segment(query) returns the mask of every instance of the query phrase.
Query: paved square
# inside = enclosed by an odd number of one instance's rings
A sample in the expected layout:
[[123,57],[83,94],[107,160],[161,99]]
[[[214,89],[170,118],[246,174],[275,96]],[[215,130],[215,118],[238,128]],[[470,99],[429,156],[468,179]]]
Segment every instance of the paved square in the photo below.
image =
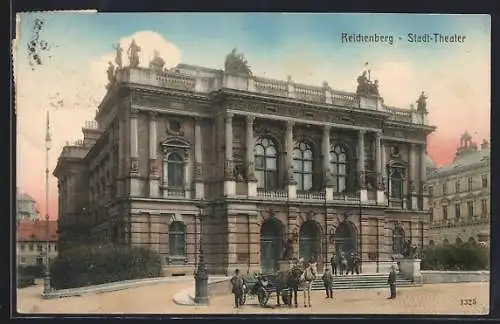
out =
[[[54,300],[42,300],[40,296],[42,285],[18,290],[18,312],[23,313],[45,313],[68,314],[76,313],[97,314],[238,314],[394,314],[469,314],[484,315],[489,313],[489,282],[475,283],[441,284],[426,285],[422,287],[399,288],[397,300],[387,300],[388,289],[352,290],[339,290],[334,293],[334,299],[326,299],[323,291],[313,291],[312,296],[312,308],[303,308],[303,296],[299,293],[299,308],[274,307],[277,299],[273,296],[270,300],[268,309],[259,306],[257,300],[249,299],[244,307],[237,310],[233,308],[233,298],[229,295],[218,296],[211,298],[209,306],[199,307],[180,306],[173,303],[173,296],[181,290],[192,288],[195,283],[189,282],[159,284],[107,293],[84,295],[80,297],[73,297]],[[475,299],[475,305],[465,306],[461,304],[461,299]]]

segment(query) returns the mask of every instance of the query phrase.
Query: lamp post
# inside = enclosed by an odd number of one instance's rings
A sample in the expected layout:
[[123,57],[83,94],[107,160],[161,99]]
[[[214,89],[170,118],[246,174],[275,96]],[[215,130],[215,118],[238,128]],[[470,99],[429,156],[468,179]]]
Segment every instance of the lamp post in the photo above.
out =
[[199,260],[197,268],[195,272],[195,304],[208,304],[208,273],[204,259],[203,250],[203,219],[205,207],[203,200],[197,206],[199,212],[200,226],[200,239]]
[[49,111],[47,111],[46,124],[45,150],[45,221],[46,219],[45,234],[46,239],[45,246],[45,264],[44,283],[43,294],[46,295],[51,291],[50,276],[50,269],[49,246],[50,242],[49,241],[49,215],[48,211],[49,195],[49,152],[51,148],[50,124],[49,119]]

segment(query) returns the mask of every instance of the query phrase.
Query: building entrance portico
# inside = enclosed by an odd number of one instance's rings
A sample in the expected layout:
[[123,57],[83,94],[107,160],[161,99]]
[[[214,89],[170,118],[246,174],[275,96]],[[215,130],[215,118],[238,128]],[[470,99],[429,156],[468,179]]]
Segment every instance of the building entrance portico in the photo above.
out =
[[279,265],[278,263],[280,259],[282,250],[283,233],[282,229],[278,221],[272,219],[265,221],[262,225],[260,235],[260,255],[261,273],[273,273],[277,271]]
[[356,230],[354,225],[348,221],[344,221],[340,223],[335,232],[335,250],[337,255],[345,254],[346,256],[352,252],[357,253],[357,235]]
[[316,262],[320,260],[317,259],[321,256],[321,232],[319,227],[316,222],[312,221],[307,221],[301,226],[299,236],[299,258],[303,258],[307,262],[314,258]]

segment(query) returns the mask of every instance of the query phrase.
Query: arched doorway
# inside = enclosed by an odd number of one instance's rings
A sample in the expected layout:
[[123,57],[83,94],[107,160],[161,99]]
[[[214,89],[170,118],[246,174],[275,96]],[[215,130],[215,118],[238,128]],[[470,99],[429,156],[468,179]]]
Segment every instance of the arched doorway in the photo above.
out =
[[310,261],[313,256],[316,262],[322,261],[320,259],[321,247],[320,230],[318,226],[314,221],[308,221],[301,225],[299,236],[299,258],[302,258],[306,261]]
[[262,224],[260,234],[260,259],[261,269],[262,273],[273,273],[278,270],[278,263],[282,250],[282,229],[278,221],[274,220],[268,220]]
[[335,232],[335,246],[336,254],[341,256],[342,252],[346,255],[350,254],[352,252],[357,253],[357,234],[354,225],[346,221],[342,221],[344,222],[340,223]]
[[456,239],[456,243],[455,241],[456,245],[461,245],[462,244],[462,240],[461,239],[457,237]]

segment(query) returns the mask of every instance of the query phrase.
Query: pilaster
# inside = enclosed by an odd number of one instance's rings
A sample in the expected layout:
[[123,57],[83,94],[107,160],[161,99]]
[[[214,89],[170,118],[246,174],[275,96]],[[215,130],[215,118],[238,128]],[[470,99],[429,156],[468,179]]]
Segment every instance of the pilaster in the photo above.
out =
[[193,167],[193,181],[195,186],[194,191],[195,189],[195,198],[200,199],[204,199],[204,186],[202,170],[203,161],[202,160],[202,149],[203,143],[201,131],[201,119],[197,117],[195,120],[194,134],[195,140],[195,155],[194,153],[195,161]]
[[417,186],[417,172],[416,167],[417,163],[416,152],[416,147],[413,143],[409,145],[409,185],[410,207],[412,210],[416,210],[418,206],[418,198],[416,184]]
[[232,126],[233,118],[233,113],[227,113],[225,117],[225,152],[224,175],[224,195],[229,196],[235,195],[236,183],[235,185],[234,175],[233,150],[233,124]]
[[141,190],[140,186],[139,173],[139,165],[138,142],[138,110],[131,110],[130,113],[130,194],[132,197],[136,197],[140,196]]
[[158,166],[157,159],[157,112],[150,112],[149,117],[149,193],[150,197],[155,198],[160,197],[160,183]]
[[247,194],[249,197],[253,197],[257,195],[257,180],[255,176],[255,165],[254,158],[255,160],[254,149],[255,144],[254,141],[254,128],[255,116],[249,115],[246,119],[246,148],[247,170]]
[[294,178],[293,169],[293,144],[294,146],[293,139],[293,130],[294,122],[290,121],[286,121],[286,136],[285,140],[286,146],[286,157],[287,183],[288,196],[291,200],[296,198],[297,184]]
[[382,156],[384,151],[381,140],[382,132],[376,132],[375,137],[375,149],[376,153],[375,160],[375,164],[377,184],[377,191],[376,198],[377,204],[382,205],[386,203],[385,195],[384,190],[385,190],[384,179],[384,165]]
[[365,163],[364,140],[365,130],[359,130],[358,135],[358,171],[359,183],[360,197],[361,201],[367,201],[368,199],[367,189],[366,185],[365,176]]

